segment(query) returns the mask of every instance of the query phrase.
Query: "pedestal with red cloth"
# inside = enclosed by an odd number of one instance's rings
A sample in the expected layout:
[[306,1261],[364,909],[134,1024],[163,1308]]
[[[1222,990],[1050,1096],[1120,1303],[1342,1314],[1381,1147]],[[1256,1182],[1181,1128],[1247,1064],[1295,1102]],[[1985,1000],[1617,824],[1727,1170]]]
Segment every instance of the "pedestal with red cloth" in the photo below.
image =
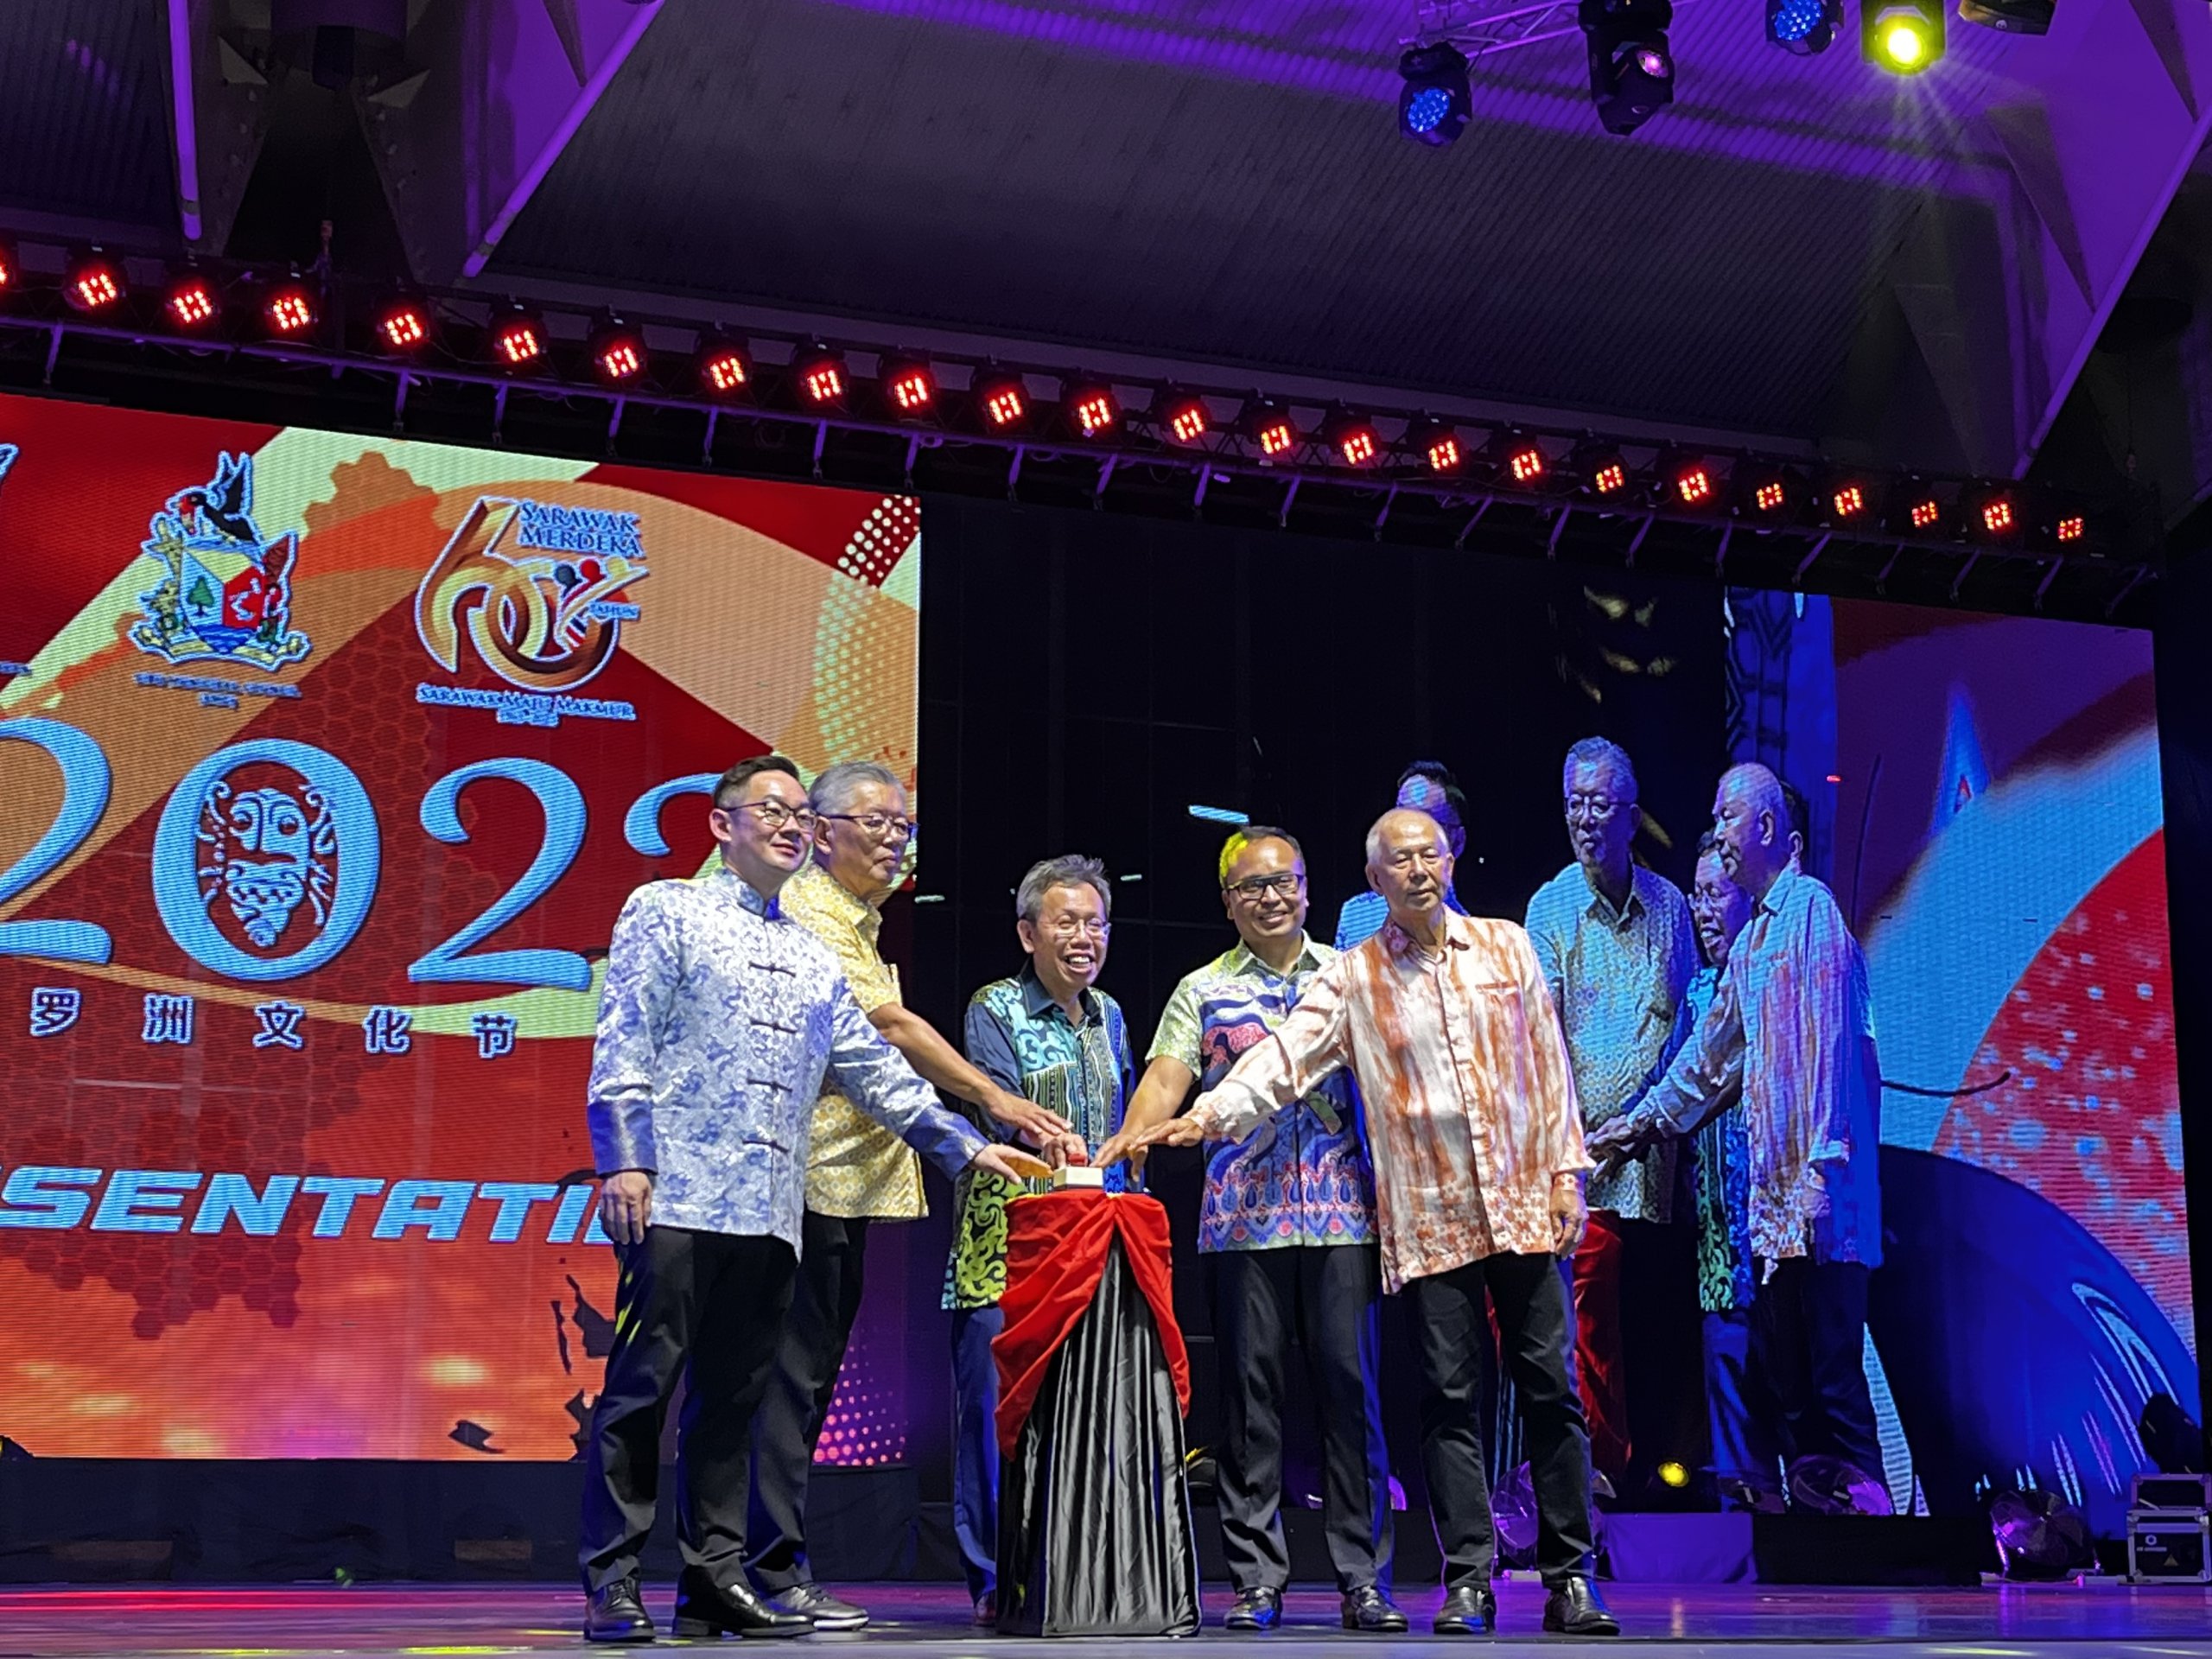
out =
[[1181,1425],[1189,1398],[1188,1357],[1173,1312],[1167,1216],[1150,1197],[1072,1190],[1017,1198],[1008,1208],[1007,1286],[1001,1300],[1004,1328],[993,1344],[1001,1384],[996,1427],[1002,1459],[998,1547],[999,1630],[1012,1635],[1190,1635],[1199,1624],[1198,1566]]

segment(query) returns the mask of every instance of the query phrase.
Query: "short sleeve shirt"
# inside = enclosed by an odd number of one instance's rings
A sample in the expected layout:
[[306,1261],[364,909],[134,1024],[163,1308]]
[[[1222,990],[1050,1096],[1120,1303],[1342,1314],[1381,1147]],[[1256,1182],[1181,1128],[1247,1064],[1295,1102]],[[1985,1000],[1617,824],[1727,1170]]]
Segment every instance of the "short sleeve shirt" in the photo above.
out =
[[[928,1212],[917,1154],[832,1088],[825,1087],[813,1107],[811,1152],[806,1176],[806,1207],[818,1215],[844,1218],[912,1219]],[[880,911],[850,893],[819,866],[810,863],[787,882],[779,899],[783,915],[805,927],[834,954],[862,1012],[901,1001],[897,969],[880,954]]]
[[[1375,1243],[1373,1179],[1359,1120],[1358,1096],[1349,1072],[1340,1070],[1322,1079],[1307,1096],[1277,1111],[1270,1122],[1243,1142],[1209,1142],[1199,1220],[1198,1249],[1206,1252]],[[1203,1090],[1217,1085],[1240,1056],[1281,1024],[1313,977],[1338,953],[1308,938],[1287,975],[1278,975],[1242,943],[1179,982],[1162,1014],[1148,1058],[1171,1058],[1192,1071]]]

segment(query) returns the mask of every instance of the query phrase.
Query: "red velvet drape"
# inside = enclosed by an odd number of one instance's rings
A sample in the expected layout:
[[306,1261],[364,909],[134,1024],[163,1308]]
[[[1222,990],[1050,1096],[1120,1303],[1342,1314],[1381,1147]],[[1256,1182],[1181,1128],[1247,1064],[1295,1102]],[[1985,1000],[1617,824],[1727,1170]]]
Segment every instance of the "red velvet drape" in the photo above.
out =
[[1116,1237],[1154,1317],[1181,1410],[1187,1412],[1190,1395],[1189,1358],[1173,1308],[1171,1249],[1166,1211],[1158,1200],[1141,1194],[1113,1195],[1093,1189],[1071,1189],[1017,1198],[1008,1207],[1007,1286],[1000,1300],[1005,1325],[992,1344],[1001,1385],[996,1425],[1001,1454],[1011,1458],[1054,1355],[1090,1305],[1108,1260],[1109,1243]]

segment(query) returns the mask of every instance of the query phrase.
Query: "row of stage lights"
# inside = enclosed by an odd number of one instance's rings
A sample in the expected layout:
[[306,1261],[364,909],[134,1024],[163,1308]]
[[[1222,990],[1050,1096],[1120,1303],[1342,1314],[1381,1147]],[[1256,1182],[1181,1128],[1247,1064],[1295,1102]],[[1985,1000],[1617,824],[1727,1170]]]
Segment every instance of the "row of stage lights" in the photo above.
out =
[[[1615,444],[1502,427],[1472,430],[1428,415],[1389,423],[1394,437],[1370,415],[1338,404],[1309,426],[1284,402],[1255,393],[1224,420],[1220,395],[1161,387],[1142,410],[1127,407],[1113,383],[1099,378],[1062,378],[1057,400],[1036,401],[1026,374],[988,364],[972,369],[965,395],[946,388],[925,355],[893,353],[879,355],[872,385],[856,381],[844,352],[817,340],[799,344],[784,365],[763,365],[742,338],[707,331],[671,370],[648,346],[642,329],[601,313],[584,341],[582,365],[602,387],[774,405],[826,418],[873,410],[897,424],[950,429],[963,423],[999,438],[1060,436],[1102,445],[1147,434],[1165,444],[1225,454],[1239,451],[1264,465],[1313,465],[1432,480],[1615,512],[1727,518],[1751,525],[2085,553],[2100,540],[2088,513],[2068,503],[2040,501],[2015,483],[1959,484],[1663,448],[1638,466]],[[559,378],[554,337],[542,312],[511,302],[496,307],[479,333],[482,360],[505,377]],[[272,341],[309,344],[324,319],[320,290],[296,272],[249,285],[259,329]],[[182,338],[214,339],[230,312],[223,286],[194,265],[172,273],[159,302],[169,329]],[[71,255],[60,283],[64,302],[90,319],[121,317],[131,296],[122,263],[92,249]],[[418,359],[440,339],[436,314],[427,299],[404,292],[386,298],[370,324],[379,350],[393,360]],[[11,248],[0,242],[0,301],[23,282]]]
[[[1673,22],[1673,0],[1579,0],[1575,16],[1587,46],[1591,96],[1605,130],[1618,135],[1633,133],[1648,118],[1675,101],[1675,61],[1667,31]],[[1463,131],[1473,115],[1467,56],[1447,39],[1411,48],[1401,58],[1400,130],[1409,139],[1433,146],[1449,145]],[[1947,48],[1946,0],[1860,0],[1861,52],[1866,60],[1899,75],[1920,74],[1943,56]],[[1844,0],[1765,0],[1765,35],[1770,43],[1799,56],[1823,54],[1846,29]],[[1956,0],[1961,20],[2009,33],[2040,35],[2049,32],[2056,0]]]

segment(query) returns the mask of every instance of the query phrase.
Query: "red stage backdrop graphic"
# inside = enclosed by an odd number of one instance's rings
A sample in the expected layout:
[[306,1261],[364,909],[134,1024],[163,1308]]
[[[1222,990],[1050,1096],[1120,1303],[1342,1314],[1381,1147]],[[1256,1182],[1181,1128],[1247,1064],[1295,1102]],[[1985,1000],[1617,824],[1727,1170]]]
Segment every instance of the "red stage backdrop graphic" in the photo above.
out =
[[709,855],[705,790],[733,760],[773,747],[807,768],[863,757],[914,773],[920,539],[914,500],[0,397],[0,531],[14,586],[0,634],[0,1047],[11,1089],[0,1165],[0,1432],[37,1456],[569,1458],[610,1336],[612,1261],[596,1230],[583,1096],[604,948],[620,902],[642,880],[695,873]]

